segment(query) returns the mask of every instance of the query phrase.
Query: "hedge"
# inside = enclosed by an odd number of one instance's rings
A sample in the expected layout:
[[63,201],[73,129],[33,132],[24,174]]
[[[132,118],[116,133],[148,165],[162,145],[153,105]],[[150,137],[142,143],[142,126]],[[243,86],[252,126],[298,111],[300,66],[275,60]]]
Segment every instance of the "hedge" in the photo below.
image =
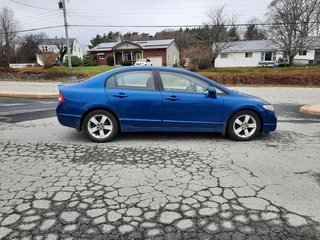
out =
[[32,71],[31,69],[25,72],[20,70],[20,71],[10,68],[0,68],[0,79],[9,80],[20,80],[18,79],[25,80],[57,80],[59,81],[65,78],[72,77],[79,79],[87,78],[88,76],[85,74],[71,73],[57,72],[41,71],[43,72],[36,71],[38,70]]
[[221,84],[230,85],[263,85],[286,86],[315,86],[320,87],[320,71],[296,72],[292,73],[261,73],[239,74],[203,74],[204,76],[217,82]]

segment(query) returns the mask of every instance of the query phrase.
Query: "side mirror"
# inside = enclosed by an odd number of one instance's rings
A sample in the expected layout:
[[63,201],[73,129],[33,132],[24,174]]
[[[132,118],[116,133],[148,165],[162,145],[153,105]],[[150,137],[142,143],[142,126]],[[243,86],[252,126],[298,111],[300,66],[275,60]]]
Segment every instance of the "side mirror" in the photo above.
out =
[[218,97],[216,95],[216,89],[213,87],[209,86],[208,89],[208,93],[209,97],[214,98]]

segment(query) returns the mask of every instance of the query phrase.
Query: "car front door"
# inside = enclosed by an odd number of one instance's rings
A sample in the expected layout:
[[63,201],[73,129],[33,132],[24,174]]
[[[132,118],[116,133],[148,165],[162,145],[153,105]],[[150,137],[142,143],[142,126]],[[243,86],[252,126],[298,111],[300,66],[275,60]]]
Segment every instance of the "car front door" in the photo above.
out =
[[210,130],[215,131],[222,127],[221,121],[221,117],[223,109],[223,101],[220,95],[218,93],[215,98],[208,95],[209,83],[195,77],[185,74],[175,72],[163,71],[159,71],[159,73],[163,88],[162,92],[163,104],[163,125],[170,128],[176,128],[177,130],[196,131]]
[[113,75],[107,79],[106,88],[106,94],[113,108],[118,115],[123,130],[141,130],[151,128],[160,127],[162,120],[162,99],[160,91],[157,89],[153,75],[153,71],[143,71],[137,70],[135,71],[128,71]]

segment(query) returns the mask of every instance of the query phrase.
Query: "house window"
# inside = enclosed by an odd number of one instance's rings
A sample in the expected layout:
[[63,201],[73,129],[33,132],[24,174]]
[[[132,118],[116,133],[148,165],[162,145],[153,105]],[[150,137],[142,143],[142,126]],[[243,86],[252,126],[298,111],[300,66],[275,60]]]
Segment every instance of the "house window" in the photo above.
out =
[[46,46],[42,46],[42,50],[43,52],[47,52],[48,51],[48,47]]
[[266,52],[265,54],[264,61],[272,61],[272,52]]
[[124,59],[122,60],[132,60],[132,56],[133,58],[132,53],[133,52],[124,52],[123,57],[124,55]]
[[228,54],[226,53],[221,53],[221,58],[227,58],[228,56]]
[[99,58],[100,59],[105,59],[105,53],[97,53],[97,55]]
[[261,59],[262,63],[264,61],[276,61],[276,52],[262,52],[261,55]]
[[299,52],[299,56],[306,56],[307,54],[307,50],[300,50]]
[[252,52],[246,52],[245,54],[245,58],[252,58]]

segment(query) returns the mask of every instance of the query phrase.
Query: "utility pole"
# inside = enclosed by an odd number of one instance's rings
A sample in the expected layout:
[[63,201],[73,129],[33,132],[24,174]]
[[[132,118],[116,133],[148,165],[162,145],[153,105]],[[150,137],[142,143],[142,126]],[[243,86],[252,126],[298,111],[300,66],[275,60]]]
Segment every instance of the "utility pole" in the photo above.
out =
[[67,45],[67,52],[68,64],[68,68],[71,69],[72,69],[71,58],[70,46],[68,32],[68,28],[66,12],[66,7],[65,0],[62,0],[62,3],[61,0],[57,3],[59,4],[59,8],[62,9],[63,9],[64,19],[65,32]]

